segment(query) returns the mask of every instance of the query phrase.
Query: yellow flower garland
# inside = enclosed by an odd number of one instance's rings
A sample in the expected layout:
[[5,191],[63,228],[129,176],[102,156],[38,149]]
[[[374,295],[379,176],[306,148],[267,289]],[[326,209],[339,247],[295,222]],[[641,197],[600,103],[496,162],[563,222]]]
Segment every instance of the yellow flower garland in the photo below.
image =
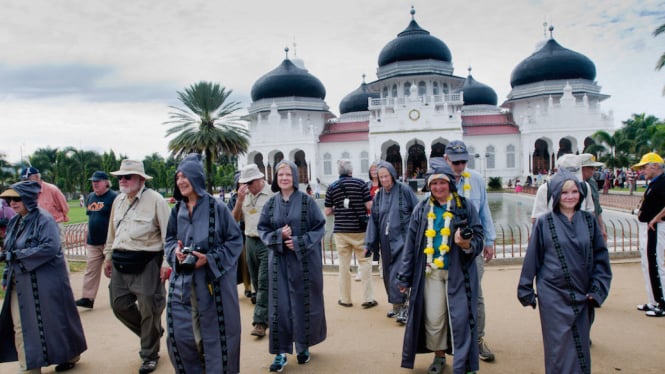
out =
[[463,174],[462,172],[462,177],[464,177],[463,193],[465,198],[470,198],[471,189],[470,180],[470,173],[466,170],[464,170]]
[[451,211],[451,205],[452,196],[448,196],[447,200],[447,211],[443,214],[444,222],[444,226],[438,233],[442,237],[442,241],[439,247],[439,255],[436,259],[432,258],[435,252],[433,246],[434,237],[438,234],[434,229],[434,221],[436,218],[434,211],[434,205],[431,198],[429,204],[429,211],[427,215],[428,223],[427,230],[425,231],[426,241],[426,246],[423,252],[427,256],[426,273],[429,274],[432,269],[441,269],[445,267],[444,255],[449,252],[448,240],[451,233],[450,224],[454,214]]

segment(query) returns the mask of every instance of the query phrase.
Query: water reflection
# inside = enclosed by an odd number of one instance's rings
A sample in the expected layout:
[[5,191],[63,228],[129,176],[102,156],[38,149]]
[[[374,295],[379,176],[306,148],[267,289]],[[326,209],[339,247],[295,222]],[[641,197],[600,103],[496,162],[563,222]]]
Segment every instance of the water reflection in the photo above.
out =
[[494,224],[506,226],[511,225],[515,226],[525,224],[530,224],[530,218],[533,205],[533,199],[530,195],[529,197],[512,194],[490,193],[488,196],[488,202]]

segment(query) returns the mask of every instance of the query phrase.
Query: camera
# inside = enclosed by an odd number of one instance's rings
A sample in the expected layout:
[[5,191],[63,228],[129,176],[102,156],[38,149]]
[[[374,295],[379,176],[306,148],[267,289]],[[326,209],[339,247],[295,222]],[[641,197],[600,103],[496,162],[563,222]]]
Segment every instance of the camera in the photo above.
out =
[[470,227],[466,226],[462,228],[460,228],[460,234],[461,238],[466,240],[470,239],[473,235],[473,231]]
[[194,248],[187,246],[181,249],[181,253],[186,255],[185,259],[179,263],[179,270],[185,273],[191,273],[195,269],[195,265],[198,259],[195,255],[191,254],[195,249],[197,252],[200,248]]

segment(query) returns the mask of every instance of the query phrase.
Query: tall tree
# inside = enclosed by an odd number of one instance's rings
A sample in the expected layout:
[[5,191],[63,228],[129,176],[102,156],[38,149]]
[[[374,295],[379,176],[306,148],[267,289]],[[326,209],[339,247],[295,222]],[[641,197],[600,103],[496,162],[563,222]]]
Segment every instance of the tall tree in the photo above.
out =
[[190,86],[183,91],[177,91],[178,99],[186,107],[182,108],[170,106],[173,111],[169,112],[169,119],[164,125],[174,125],[166,131],[166,137],[177,134],[169,143],[168,147],[172,155],[178,158],[188,153],[197,152],[204,154],[207,182],[207,190],[211,194],[214,180],[212,164],[223,154],[232,155],[243,154],[247,151],[249,144],[249,132],[234,113],[240,108],[240,103],[228,100],[232,91],[216,83],[201,81]]
[[[656,66],[656,70],[661,70],[664,66],[665,68],[665,51],[660,57],[657,62]],[[665,34],[665,24],[663,24],[656,29],[653,34],[655,38],[656,37],[661,34]],[[663,94],[665,97],[665,86],[663,89]]]
[[605,131],[601,130],[593,134],[592,137],[596,144],[590,145],[586,151],[595,155],[601,161],[611,168],[626,166],[629,162],[628,153],[631,143],[624,138],[624,134],[622,131],[618,130],[611,134]]

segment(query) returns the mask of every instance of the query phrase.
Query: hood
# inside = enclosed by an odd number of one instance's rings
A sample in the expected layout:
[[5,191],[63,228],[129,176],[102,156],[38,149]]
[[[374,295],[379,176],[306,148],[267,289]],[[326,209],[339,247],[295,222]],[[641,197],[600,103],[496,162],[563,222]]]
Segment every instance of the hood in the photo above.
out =
[[[383,168],[387,169],[391,176],[392,176],[393,182],[395,184],[398,180],[397,172],[393,165],[391,163],[384,161],[379,161],[377,165],[377,173],[379,169]],[[379,185],[381,185],[380,180],[379,181]]]
[[430,158],[430,168],[425,176],[426,182],[423,188],[423,192],[429,191],[430,178],[435,175],[443,174],[447,176],[449,181],[450,189],[450,193],[453,193],[457,191],[455,180],[455,175],[453,171],[446,160],[441,157],[436,158]]
[[16,191],[20,196],[25,207],[28,212],[31,212],[39,207],[37,201],[39,193],[41,189],[41,185],[35,181],[28,180],[28,181],[19,182],[14,184],[9,187]]
[[583,197],[580,181],[573,173],[565,169],[561,169],[553,176],[549,182],[548,187],[551,191],[552,201],[552,210],[558,212],[559,210],[559,203],[561,196],[563,187],[565,182],[569,180],[573,180],[577,185],[577,187],[580,192],[580,198],[574,210],[578,210],[581,208]]
[[282,160],[275,166],[274,171],[274,176],[272,181],[271,188],[272,192],[276,193],[281,191],[279,187],[277,179],[277,175],[278,171],[283,164],[288,165],[291,169],[293,177],[293,182],[294,190],[298,190],[298,175],[297,168],[296,164],[290,161],[286,160]]
[[[206,193],[206,179],[202,161],[201,155],[197,153],[193,153],[186,156],[180,163],[175,173],[182,172],[189,181],[195,192],[198,196],[204,196]],[[174,198],[179,201],[183,199],[183,197],[175,183],[176,178],[174,176]]]

